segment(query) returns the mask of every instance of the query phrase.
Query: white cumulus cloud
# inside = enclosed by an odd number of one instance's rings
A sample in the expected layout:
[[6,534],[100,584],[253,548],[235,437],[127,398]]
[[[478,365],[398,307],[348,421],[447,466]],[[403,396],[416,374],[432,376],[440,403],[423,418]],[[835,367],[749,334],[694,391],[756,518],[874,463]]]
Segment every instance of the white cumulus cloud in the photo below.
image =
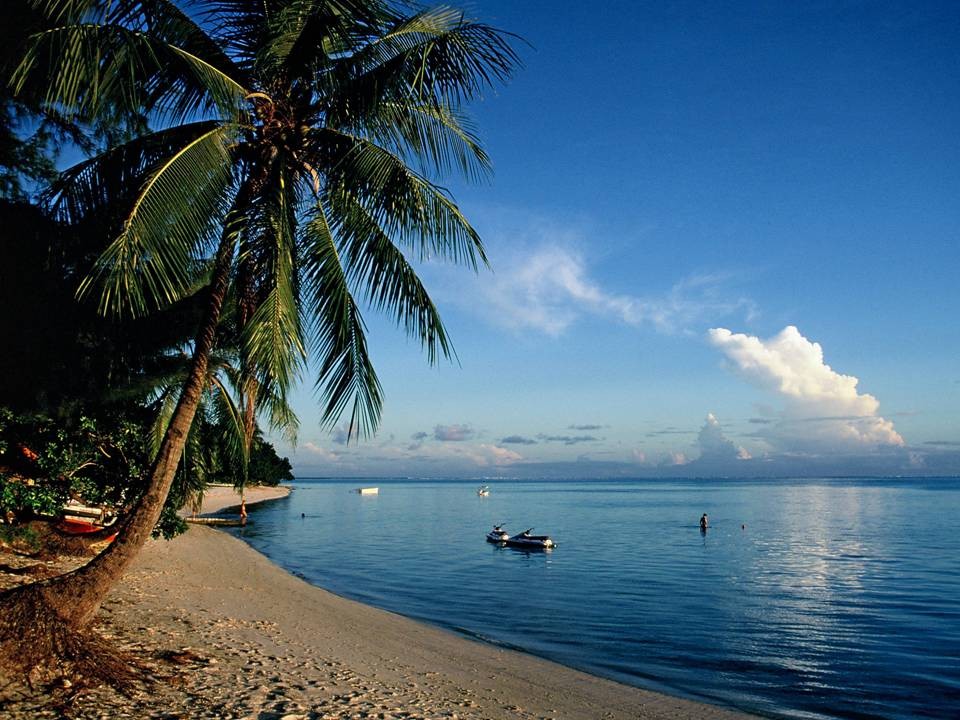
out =
[[752,457],[746,449],[737,445],[725,436],[718,419],[712,413],[708,413],[704,424],[699,433],[697,442],[701,453],[699,459],[703,461],[713,461],[746,460]]
[[839,373],[826,364],[822,347],[804,337],[795,326],[787,326],[780,333],[766,340],[720,328],[709,329],[708,338],[732,363],[737,372],[750,382],[779,396],[784,404],[780,421],[762,430],[761,435],[780,449],[814,452],[832,450],[848,450],[880,445],[901,447],[905,443],[890,421],[878,415],[879,401],[872,395],[858,392],[858,378]]
[[669,452],[664,454],[661,458],[659,465],[664,467],[679,466],[687,465],[690,462],[685,453],[681,452]]
[[301,460],[313,463],[317,462],[336,463],[340,462],[340,455],[313,442],[307,442],[302,444],[299,449],[303,452],[297,454],[302,455]]
[[522,460],[523,456],[521,454],[511,450],[494,445],[485,444],[481,444],[477,447],[479,452],[475,455],[475,459],[479,465],[489,464],[500,465],[510,464]]

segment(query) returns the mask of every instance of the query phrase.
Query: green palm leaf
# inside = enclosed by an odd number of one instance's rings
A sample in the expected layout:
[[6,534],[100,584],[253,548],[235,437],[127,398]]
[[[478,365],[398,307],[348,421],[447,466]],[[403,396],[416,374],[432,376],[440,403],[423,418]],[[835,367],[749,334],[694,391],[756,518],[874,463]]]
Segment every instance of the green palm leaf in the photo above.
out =
[[283,396],[294,381],[306,355],[300,317],[296,238],[296,221],[297,191],[289,173],[279,168],[269,185],[275,191],[265,197],[260,205],[259,223],[253,225],[254,236],[246,241],[246,252],[257,256],[241,260],[250,263],[262,277],[258,306],[244,329],[242,345],[246,359],[258,370],[258,384],[268,384]]
[[[101,312],[140,315],[180,299],[206,281],[216,247],[219,295],[236,303],[236,327],[218,331],[238,346],[240,364],[234,382],[246,413],[251,406],[277,426],[295,422],[286,399],[309,350],[317,356],[324,425],[331,427],[342,413],[350,413],[351,436],[375,431],[384,398],[368,352],[365,325],[356,299],[387,315],[423,345],[431,362],[455,356],[439,314],[410,261],[440,258],[476,267],[487,262],[480,238],[437,178],[456,173],[475,180],[488,177],[491,163],[461,105],[510,75],[520,62],[505,34],[447,7],[408,13],[408,4],[373,0],[215,0],[186,4],[168,0],[38,0],[58,26],[36,35],[13,80],[16,88],[36,87],[48,106],[71,116],[93,119],[141,112],[161,128],[70,169],[51,193],[54,205],[66,219],[111,218],[117,204],[126,205],[125,222],[80,287],[84,297],[97,288]],[[204,338],[212,338],[219,308],[213,308]],[[226,295],[227,261],[234,290]]]
[[193,48],[180,47],[134,29],[112,24],[79,23],[52,28],[34,35],[22,61],[12,76],[11,85],[18,93],[29,83],[45,86],[44,104],[67,115],[91,120],[109,113],[136,113],[147,107],[160,116],[167,114],[180,119],[210,110],[217,110],[226,117],[236,117],[243,107],[250,92],[231,75],[232,67],[220,67],[230,61],[221,54],[206,58],[198,54],[202,49],[196,41]]
[[340,195],[331,200],[332,216],[336,218],[337,235],[343,248],[342,256],[348,282],[361,288],[367,300],[379,311],[392,311],[396,321],[409,336],[416,338],[427,351],[429,362],[435,363],[441,353],[446,359],[452,356],[452,348],[438,311],[416,273],[405,257],[362,205],[348,195]]
[[100,216],[126,206],[127,210],[135,201],[139,192],[154,171],[167,159],[183,148],[216,128],[219,124],[213,120],[179,125],[137,137],[130,141],[113,147],[62,172],[45,194],[45,200],[65,222],[81,222],[92,216]]
[[225,464],[239,474],[234,483],[242,487],[248,481],[249,455],[245,440],[242,412],[237,406],[229,389],[224,382],[217,374],[213,374],[210,380],[211,406],[212,422],[220,437],[222,447],[226,450]]
[[415,165],[421,175],[434,174],[445,176],[455,171],[474,181],[489,178],[492,168],[489,157],[481,146],[475,130],[466,116],[452,108],[433,103],[415,103],[385,102],[378,105],[378,117],[364,117],[364,131],[370,140],[385,147],[408,163]]
[[238,126],[218,124],[183,147],[155,170],[142,189],[125,222],[124,229],[105,251],[81,286],[78,294],[85,297],[94,286],[101,289],[99,307],[102,313],[143,315],[152,307],[161,307],[183,297],[194,284],[196,266],[216,237],[219,217],[223,217],[228,192],[233,182],[233,147]]
[[439,106],[456,106],[477,96],[484,88],[507,79],[519,64],[519,59],[502,33],[486,25],[467,20],[461,11],[440,7],[400,20],[380,37],[344,60],[326,80],[331,86],[321,106],[330,124],[336,127],[352,127],[364,118],[379,115],[378,106],[384,102],[422,103],[433,102]]
[[317,205],[310,218],[303,226],[303,257],[305,290],[309,294],[312,323],[313,350],[321,362],[316,387],[325,401],[321,421],[322,426],[333,428],[346,409],[350,407],[349,436],[368,437],[379,423],[383,400],[382,390],[367,349],[364,321],[351,293],[323,206]]
[[345,51],[376,38],[384,21],[391,17],[384,5],[366,0],[288,0],[269,19],[270,35],[259,55],[264,62],[264,68],[284,71],[292,77],[303,77],[322,68],[329,67],[333,58]]
[[421,260],[434,256],[468,265],[475,270],[479,262],[487,262],[481,239],[454,202],[438,187],[411,169],[400,157],[365,139],[324,128],[316,134],[320,152],[328,156],[326,163],[332,167],[329,178],[332,197],[341,194],[351,196],[369,211],[383,231],[415,250]]

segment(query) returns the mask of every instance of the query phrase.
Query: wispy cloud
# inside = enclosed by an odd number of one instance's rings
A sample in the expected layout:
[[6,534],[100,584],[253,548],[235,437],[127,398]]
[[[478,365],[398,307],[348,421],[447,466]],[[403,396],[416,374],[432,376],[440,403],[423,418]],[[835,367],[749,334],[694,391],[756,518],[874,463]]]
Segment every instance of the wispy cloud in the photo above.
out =
[[322,462],[335,464],[339,463],[341,456],[339,453],[325,448],[313,442],[305,442],[298,449],[301,456],[301,460],[311,463]]
[[427,466],[446,466],[452,470],[467,471],[478,468],[507,465],[524,460],[523,456],[513,450],[486,443],[476,444],[465,442],[441,442],[425,444],[414,449],[409,448],[405,451],[399,448],[393,448],[387,453],[380,456],[401,468],[409,468],[413,470]]
[[583,257],[572,249],[545,243],[532,250],[524,250],[495,263],[496,273],[479,286],[485,302],[475,306],[489,309],[492,322],[519,330],[533,329],[556,337],[580,319],[590,317],[606,317],[635,327],[650,327],[661,333],[682,333],[739,312],[750,319],[755,313],[755,304],[749,299],[731,292],[729,273],[707,273],[685,277],[661,295],[636,295],[608,291],[591,274]]
[[645,437],[654,437],[674,435],[689,435],[694,434],[695,431],[687,429],[680,429],[672,427],[645,432]]
[[502,438],[500,441],[501,444],[508,444],[531,445],[537,444],[537,440],[519,435],[513,435]]
[[426,432],[421,431],[411,434],[411,443],[406,447],[410,451],[415,451],[422,447],[424,443],[430,436],[430,434]]
[[561,443],[565,445],[573,445],[586,442],[595,442],[600,439],[594,436],[586,435],[573,436],[567,435],[538,435],[538,438],[544,442],[557,443]]
[[593,431],[603,429],[604,426],[595,424],[586,424],[582,425],[569,425],[568,429],[580,431]]

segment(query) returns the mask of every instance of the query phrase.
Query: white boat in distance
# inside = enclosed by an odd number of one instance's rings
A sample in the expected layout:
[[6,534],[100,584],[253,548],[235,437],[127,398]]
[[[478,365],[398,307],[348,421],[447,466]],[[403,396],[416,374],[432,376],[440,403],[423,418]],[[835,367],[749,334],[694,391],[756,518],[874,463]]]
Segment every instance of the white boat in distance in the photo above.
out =
[[483,497],[490,495],[490,490],[488,486],[484,485],[479,487],[477,491],[477,495]]

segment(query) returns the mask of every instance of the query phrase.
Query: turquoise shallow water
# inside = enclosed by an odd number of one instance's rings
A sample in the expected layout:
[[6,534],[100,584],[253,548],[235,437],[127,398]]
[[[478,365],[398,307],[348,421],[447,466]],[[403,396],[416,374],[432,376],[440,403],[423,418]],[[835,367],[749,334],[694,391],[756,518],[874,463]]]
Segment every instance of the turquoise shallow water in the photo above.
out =
[[[776,717],[805,718],[873,718],[960,717],[960,511],[960,478],[912,480],[870,479],[707,481],[490,481],[491,496],[477,497],[477,482],[393,480],[298,480],[290,499],[252,509],[253,524],[238,533],[253,546],[284,567],[331,591],[489,641],[511,646],[623,682]],[[483,537],[495,522],[517,532],[532,526],[560,543],[555,551],[527,553],[489,545]],[[365,498],[349,491],[361,485],[379,485],[380,495]],[[712,527],[703,535],[696,524],[705,511]]]

